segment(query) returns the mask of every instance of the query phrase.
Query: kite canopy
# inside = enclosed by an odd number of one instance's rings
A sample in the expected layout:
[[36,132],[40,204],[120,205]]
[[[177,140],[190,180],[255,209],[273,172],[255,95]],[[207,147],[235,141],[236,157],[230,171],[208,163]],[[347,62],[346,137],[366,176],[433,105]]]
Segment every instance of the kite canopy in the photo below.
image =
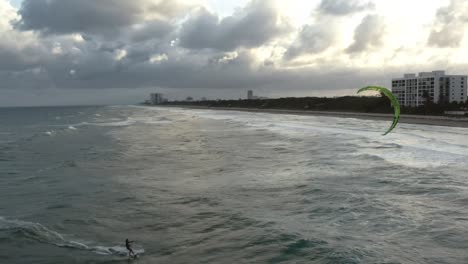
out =
[[400,116],[400,106],[397,99],[390,90],[387,89],[387,88],[375,86],[368,86],[358,90],[358,94],[362,92],[371,90],[373,91],[377,91],[383,94],[390,99],[392,105],[394,109],[394,117],[393,122],[390,128],[383,134],[384,136],[391,132],[396,126],[399,120]]

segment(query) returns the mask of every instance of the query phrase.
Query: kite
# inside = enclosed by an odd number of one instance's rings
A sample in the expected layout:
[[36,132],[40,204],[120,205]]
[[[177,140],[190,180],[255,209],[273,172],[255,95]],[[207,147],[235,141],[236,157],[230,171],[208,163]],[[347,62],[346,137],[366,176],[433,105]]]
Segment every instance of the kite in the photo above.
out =
[[373,86],[368,86],[358,90],[358,94],[364,91],[368,91],[371,90],[380,92],[390,99],[392,105],[394,109],[394,117],[393,122],[390,128],[383,134],[384,136],[391,132],[396,126],[399,120],[400,116],[400,106],[397,99],[390,90],[387,89],[383,87]]

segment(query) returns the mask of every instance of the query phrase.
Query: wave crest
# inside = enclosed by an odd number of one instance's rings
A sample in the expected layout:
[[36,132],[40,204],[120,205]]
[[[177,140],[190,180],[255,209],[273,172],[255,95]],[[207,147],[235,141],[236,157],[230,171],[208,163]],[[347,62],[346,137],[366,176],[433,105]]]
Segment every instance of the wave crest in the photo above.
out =
[[[33,240],[40,243],[44,243],[64,248],[68,248],[78,250],[84,250],[93,252],[100,255],[128,256],[128,252],[124,246],[103,246],[90,242],[80,242],[66,239],[63,235],[53,230],[51,230],[39,223],[30,222],[18,220],[10,220],[0,216],[0,231],[8,231],[25,238]],[[133,251],[137,254],[143,254],[145,249],[137,249]]]

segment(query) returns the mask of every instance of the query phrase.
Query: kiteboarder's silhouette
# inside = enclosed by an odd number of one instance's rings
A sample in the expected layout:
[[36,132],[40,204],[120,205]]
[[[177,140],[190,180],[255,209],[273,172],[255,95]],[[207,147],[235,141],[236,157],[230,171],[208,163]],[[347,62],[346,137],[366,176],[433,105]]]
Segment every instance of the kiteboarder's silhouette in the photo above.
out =
[[129,252],[129,256],[135,258],[136,256],[136,255],[132,249],[131,247],[131,243],[135,242],[133,241],[129,241],[128,237],[125,242],[125,245],[127,249]]

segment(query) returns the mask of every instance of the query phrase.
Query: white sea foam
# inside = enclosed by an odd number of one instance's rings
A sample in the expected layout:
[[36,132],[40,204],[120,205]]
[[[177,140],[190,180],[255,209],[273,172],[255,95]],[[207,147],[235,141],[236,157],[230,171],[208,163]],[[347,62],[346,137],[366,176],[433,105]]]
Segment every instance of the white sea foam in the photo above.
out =
[[157,125],[170,124],[174,122],[171,119],[164,117],[140,116],[138,117],[131,117],[124,120],[116,118],[112,118],[105,120],[99,119],[101,120],[95,120],[98,122],[84,122],[75,124],[67,125],[68,129],[74,130],[80,127],[92,126],[103,127],[124,127],[131,126],[138,123],[153,125]]
[[56,135],[56,131],[52,130],[51,131],[47,131],[43,133],[48,136],[52,136]]
[[[341,140],[353,140],[353,143],[358,145],[356,155],[365,154],[377,156],[389,162],[412,167],[463,166],[468,166],[468,129],[460,128],[406,124],[400,124],[394,132],[386,136],[381,135],[389,126],[389,121],[363,120],[348,118],[286,115],[263,113],[251,113],[232,111],[192,110],[173,109],[169,111],[191,115],[196,115],[202,118],[237,122],[245,127],[260,128],[287,136],[294,137],[308,138],[312,136],[331,136]],[[399,148],[391,148],[385,147],[388,143],[397,144]],[[373,145],[369,147],[368,141],[374,141]]]
[[[106,247],[101,246],[97,246],[92,248],[95,253],[102,255],[112,255],[127,256],[128,254],[128,250],[124,247],[120,246]],[[134,250],[133,250],[135,254],[140,255],[144,253],[146,251],[143,249],[136,249]]]
[[152,125],[167,124],[173,123],[173,122],[170,118],[157,116],[147,115],[137,115],[139,116],[134,116],[128,119],[131,120],[135,123],[139,123]]
[[128,120],[124,120],[115,122],[111,122],[95,123],[88,123],[88,125],[100,126],[107,127],[120,127],[129,126],[135,123],[135,121],[134,120],[126,119]]
[[74,127],[91,126],[110,127],[122,127],[129,126],[135,123],[135,121],[130,119],[126,119],[128,120],[121,120],[113,122],[84,122],[70,125],[69,127]]
[[275,146],[273,147],[280,146],[286,146],[290,145],[290,143],[285,141],[280,141],[276,140],[274,141],[261,142],[257,143],[260,145],[269,146]]

